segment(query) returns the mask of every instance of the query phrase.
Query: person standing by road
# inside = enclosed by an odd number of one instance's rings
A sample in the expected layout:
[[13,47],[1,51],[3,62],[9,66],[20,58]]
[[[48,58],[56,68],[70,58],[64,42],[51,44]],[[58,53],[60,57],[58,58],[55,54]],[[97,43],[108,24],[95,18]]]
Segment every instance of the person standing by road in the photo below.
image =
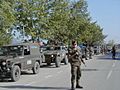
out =
[[81,88],[81,89],[84,87],[80,86],[81,69],[80,66],[81,66],[81,62],[85,64],[85,63],[82,58],[81,52],[79,51],[81,51],[80,47],[77,46],[77,42],[74,40],[72,41],[72,45],[69,49],[68,52],[68,56],[71,67],[71,90],[75,90],[75,80],[76,82],[76,88]]
[[92,55],[93,51],[92,45],[90,45],[88,49],[89,51],[89,59],[92,59]]
[[116,49],[115,44],[112,48],[112,58],[115,59],[116,53]]
[[88,56],[89,52],[88,45],[86,45],[85,48],[85,60],[88,60]]

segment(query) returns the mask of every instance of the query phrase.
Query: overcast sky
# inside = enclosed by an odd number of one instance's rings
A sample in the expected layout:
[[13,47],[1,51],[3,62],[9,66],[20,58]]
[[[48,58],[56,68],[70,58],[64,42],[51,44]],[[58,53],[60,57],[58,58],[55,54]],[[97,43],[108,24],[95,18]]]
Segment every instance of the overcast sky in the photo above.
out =
[[120,43],[120,0],[86,0],[88,4],[88,11],[89,11],[91,16],[93,20],[93,21],[97,21],[98,24],[104,29],[103,32],[105,35],[108,35],[108,38],[107,36],[106,41],[113,40],[117,43]]

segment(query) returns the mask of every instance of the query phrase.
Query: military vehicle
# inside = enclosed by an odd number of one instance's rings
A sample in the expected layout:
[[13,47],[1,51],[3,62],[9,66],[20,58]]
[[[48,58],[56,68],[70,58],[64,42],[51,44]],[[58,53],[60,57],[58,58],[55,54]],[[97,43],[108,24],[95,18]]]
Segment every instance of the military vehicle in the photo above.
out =
[[48,64],[46,65],[51,65],[51,63],[55,63],[56,67],[60,67],[60,64],[63,62],[65,65],[68,64],[67,51],[66,47],[65,46],[57,45],[48,45],[44,47],[43,48],[44,57],[45,61],[44,62]]
[[41,55],[39,50],[39,46],[33,43],[21,43],[23,44],[10,45],[2,46],[0,49],[0,76],[2,79],[5,78],[11,78],[12,81],[16,81],[19,80],[21,73],[21,71],[26,70],[32,70],[33,72],[33,74],[35,74],[39,73],[39,69],[41,64],[42,64],[42,60]]

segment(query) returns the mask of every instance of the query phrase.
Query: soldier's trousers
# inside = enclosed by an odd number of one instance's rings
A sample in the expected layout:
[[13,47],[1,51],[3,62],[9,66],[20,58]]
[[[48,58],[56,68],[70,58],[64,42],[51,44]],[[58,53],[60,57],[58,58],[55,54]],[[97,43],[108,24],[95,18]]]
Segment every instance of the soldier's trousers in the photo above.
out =
[[81,76],[81,71],[80,66],[77,66],[71,65],[71,83],[75,83],[75,81],[79,81],[79,80]]

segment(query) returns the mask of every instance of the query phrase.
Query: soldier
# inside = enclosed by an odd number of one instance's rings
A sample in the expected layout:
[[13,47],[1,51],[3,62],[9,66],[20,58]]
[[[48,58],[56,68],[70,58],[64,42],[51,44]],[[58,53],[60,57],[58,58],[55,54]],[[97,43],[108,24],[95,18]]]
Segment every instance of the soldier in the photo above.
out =
[[85,64],[83,60],[82,61],[82,56],[80,50],[81,49],[77,46],[77,42],[76,41],[72,41],[72,45],[69,49],[68,51],[69,57],[68,56],[71,67],[71,90],[75,90],[75,78],[76,80],[76,88],[84,88],[78,84],[80,84],[81,71],[80,66],[81,66],[81,62],[83,62]]
[[89,51],[89,59],[92,59],[92,55],[93,51],[91,44],[88,49]]
[[89,50],[87,44],[85,47],[85,59],[88,60],[88,58]]
[[112,58],[115,59],[116,51],[115,44],[112,48]]

